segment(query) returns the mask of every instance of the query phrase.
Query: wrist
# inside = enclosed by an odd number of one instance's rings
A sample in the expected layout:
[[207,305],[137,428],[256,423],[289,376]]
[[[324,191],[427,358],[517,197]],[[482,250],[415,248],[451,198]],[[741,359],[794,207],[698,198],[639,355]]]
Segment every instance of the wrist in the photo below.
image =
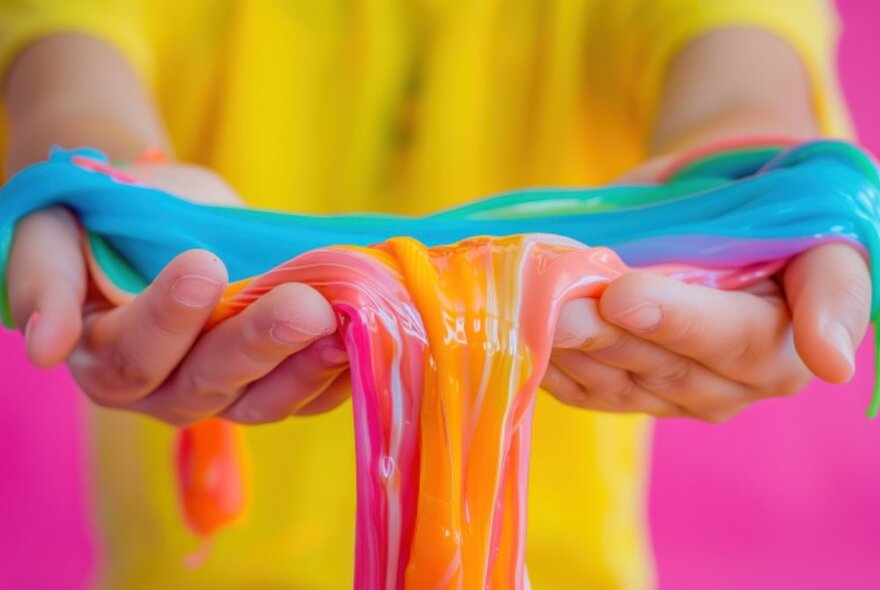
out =
[[68,148],[91,147],[102,150],[112,161],[136,161],[147,152],[157,149],[167,154],[165,139],[159,134],[144,133],[118,122],[98,116],[80,115],[72,116],[68,115],[64,117],[45,117],[14,123],[10,131],[6,163],[6,173],[11,174],[31,164],[45,159],[53,145]]
[[782,143],[796,143],[816,138],[819,134],[818,126],[814,118],[784,112],[779,109],[752,107],[727,111],[677,130],[663,130],[663,126],[658,124],[657,129],[664,131],[655,133],[652,138],[649,150],[651,156],[676,154],[692,151],[708,145],[731,144],[748,144],[759,138],[771,138]]

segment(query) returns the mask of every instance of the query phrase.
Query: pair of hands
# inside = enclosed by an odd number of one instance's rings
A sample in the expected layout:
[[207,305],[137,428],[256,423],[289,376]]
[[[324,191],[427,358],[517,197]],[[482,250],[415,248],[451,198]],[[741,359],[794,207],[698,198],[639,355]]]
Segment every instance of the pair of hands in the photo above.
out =
[[[175,258],[140,296],[125,306],[113,308],[89,282],[76,222],[68,212],[58,209],[36,213],[19,223],[8,270],[11,309],[18,325],[24,327],[28,357],[43,368],[65,362],[83,391],[98,405],[139,411],[178,426],[215,416],[250,425],[328,411],[343,402],[348,394],[347,356],[336,332],[335,314],[321,295],[304,284],[286,284],[273,290],[243,312],[204,334],[200,333],[229,280],[221,261],[206,251],[189,251]],[[767,280],[746,291],[728,292],[683,283],[650,273],[634,272],[613,281],[599,301],[584,299],[569,302],[560,313],[552,359],[542,385],[563,403],[606,412],[641,412],[661,417],[690,416],[710,421],[727,419],[755,400],[798,392],[814,374],[830,382],[846,382],[854,372],[854,351],[867,329],[870,309],[870,279],[865,261],[854,248],[831,244],[812,249],[790,263],[777,282]],[[127,174],[195,201],[229,204],[241,203],[232,189],[213,172],[194,166],[147,164],[128,167]],[[625,182],[648,182],[662,161],[656,160],[627,175]]]

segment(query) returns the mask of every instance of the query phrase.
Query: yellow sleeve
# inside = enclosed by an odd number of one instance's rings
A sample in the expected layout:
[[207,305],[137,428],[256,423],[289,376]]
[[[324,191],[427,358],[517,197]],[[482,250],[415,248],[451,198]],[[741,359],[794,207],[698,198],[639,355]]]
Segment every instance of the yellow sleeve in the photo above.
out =
[[748,26],[768,30],[786,41],[798,52],[811,80],[815,112],[823,135],[851,136],[851,128],[840,90],[835,68],[836,48],[840,27],[838,16],[831,0],[640,0],[635,2],[614,3],[616,14],[611,14],[623,53],[618,83],[623,84],[635,101],[634,111],[639,120],[650,120],[658,101],[666,71],[672,59],[689,41],[712,30],[740,26]]
[[26,46],[46,36],[61,33],[82,33],[101,39],[114,47],[129,59],[136,69],[146,78],[150,79],[151,65],[149,45],[142,29],[141,1],[136,0],[0,0],[0,80],[12,62]]

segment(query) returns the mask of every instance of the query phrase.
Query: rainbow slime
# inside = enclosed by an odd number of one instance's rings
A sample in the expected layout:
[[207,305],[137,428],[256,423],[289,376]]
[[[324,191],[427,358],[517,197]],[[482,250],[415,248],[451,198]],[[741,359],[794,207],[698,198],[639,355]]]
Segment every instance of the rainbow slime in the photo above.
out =
[[[211,250],[225,262],[233,281],[206,329],[239,312],[268,291],[284,282],[303,282],[316,288],[333,305],[350,360],[357,462],[355,588],[528,588],[525,564],[526,499],[532,415],[536,391],[548,363],[556,317],[563,302],[575,297],[598,297],[612,280],[634,267],[648,268],[685,281],[728,289],[743,288],[778,271],[793,256],[815,245],[834,241],[851,244],[869,255],[872,277],[877,277],[880,177],[869,155],[846,143],[825,141],[789,147],[767,143],[727,147],[686,157],[667,170],[662,184],[581,190],[535,189],[510,193],[425,217],[375,216],[310,216],[192,204],[127,179],[94,150],[53,150],[49,160],[20,172],[0,192],[0,299],[5,325],[12,326],[4,273],[16,221],[30,212],[57,205],[66,206],[81,220],[93,280],[112,303],[123,304],[143,289],[174,256],[193,247]],[[238,443],[232,426],[215,418],[184,429],[179,440],[180,485],[186,518],[195,532],[207,538],[238,515],[244,503]],[[868,414],[876,415],[879,404],[876,389]],[[878,317],[878,297],[872,298],[872,320]]]

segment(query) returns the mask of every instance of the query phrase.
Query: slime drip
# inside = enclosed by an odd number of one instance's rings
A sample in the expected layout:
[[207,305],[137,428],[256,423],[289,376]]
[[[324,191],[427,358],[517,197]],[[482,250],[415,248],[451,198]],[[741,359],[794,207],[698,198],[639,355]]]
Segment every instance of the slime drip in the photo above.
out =
[[[754,146],[731,146],[685,158],[663,174],[664,184],[584,190],[529,190],[503,195],[422,218],[386,216],[313,217],[243,209],[194,205],[119,175],[97,151],[54,151],[49,160],[20,172],[0,192],[0,269],[5,269],[16,221],[30,212],[61,204],[81,220],[92,278],[111,303],[122,304],[136,296],[175,254],[199,246],[220,255],[234,279],[208,327],[238,313],[275,286],[291,281],[309,284],[331,301],[350,360],[357,462],[356,588],[528,588],[524,558],[530,429],[536,391],[548,362],[554,326],[561,304],[574,297],[598,297],[609,282],[635,265],[688,282],[732,290],[748,286],[779,271],[791,257],[821,243],[846,242],[869,255],[873,281],[872,319],[880,315],[880,177],[871,158],[852,145],[822,141],[786,149],[767,142]],[[241,445],[232,424],[208,420],[181,431],[178,466],[186,518],[194,532],[207,539],[238,516],[245,504]],[[0,274],[0,311],[11,326],[4,273]],[[880,412],[877,387],[868,414]]]
[[[610,281],[629,270],[610,249],[588,247],[557,235],[531,235],[500,238],[478,237],[449,246],[427,248],[410,238],[396,238],[370,248],[335,247],[308,252],[254,279],[233,284],[213,316],[214,324],[239,312],[278,285],[289,282],[309,283],[329,301],[337,313],[351,364],[357,467],[357,514],[355,588],[512,588],[528,588],[525,566],[526,505],[532,417],[536,392],[549,360],[553,333],[560,306],[573,297],[598,297]],[[718,286],[742,286],[766,276],[769,270],[701,271],[669,265],[659,269],[671,275]],[[216,419],[188,429],[211,439],[234,427]],[[196,530],[212,531],[224,523],[215,519],[217,511],[196,506],[209,517]]]

